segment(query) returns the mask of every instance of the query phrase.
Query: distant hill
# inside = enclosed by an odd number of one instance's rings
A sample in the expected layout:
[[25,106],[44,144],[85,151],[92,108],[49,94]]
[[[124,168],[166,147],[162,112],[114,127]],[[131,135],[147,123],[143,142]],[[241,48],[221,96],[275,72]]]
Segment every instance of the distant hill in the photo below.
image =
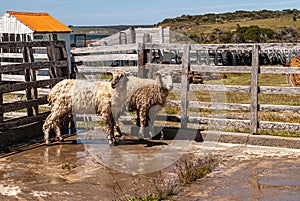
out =
[[171,30],[181,33],[199,43],[226,43],[249,42],[292,42],[299,41],[300,29],[300,11],[296,9],[277,11],[264,10],[258,11],[240,11],[217,14],[213,13],[210,13],[202,15],[183,15],[179,17],[166,19],[154,26],[170,27]]

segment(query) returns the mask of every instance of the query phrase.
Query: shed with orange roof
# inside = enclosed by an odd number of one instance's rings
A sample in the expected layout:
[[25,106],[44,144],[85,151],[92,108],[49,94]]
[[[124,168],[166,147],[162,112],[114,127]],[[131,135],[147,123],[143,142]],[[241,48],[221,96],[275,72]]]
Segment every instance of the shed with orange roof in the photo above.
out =
[[0,17],[0,41],[34,41],[49,40],[50,36],[58,40],[64,40],[66,43],[66,48],[69,55],[70,55],[70,35],[72,31],[69,27],[65,25],[47,13],[43,12],[25,12],[7,11],[4,15]]

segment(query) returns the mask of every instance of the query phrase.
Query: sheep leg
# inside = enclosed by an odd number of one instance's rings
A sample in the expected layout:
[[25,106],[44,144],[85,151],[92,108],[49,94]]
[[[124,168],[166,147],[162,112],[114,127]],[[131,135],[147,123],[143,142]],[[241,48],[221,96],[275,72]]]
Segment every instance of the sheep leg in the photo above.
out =
[[106,125],[107,125],[106,131],[107,133],[108,140],[110,145],[117,145],[118,142],[117,141],[115,138],[114,133],[114,125],[113,121],[108,121]]
[[155,130],[154,123],[157,113],[163,108],[159,105],[155,105],[153,106],[152,106],[149,112],[149,117],[150,133],[150,137],[152,138],[156,135]]
[[[117,142],[114,135],[114,128],[115,126],[114,121],[114,117],[113,119],[111,112],[110,114],[106,114],[102,116],[103,119],[105,123],[106,127],[106,132],[108,140],[110,145],[116,145],[117,143]],[[108,111],[110,110],[105,110]]]
[[122,138],[122,133],[119,127],[117,122],[115,122],[114,131],[114,136],[117,143],[118,145],[120,141],[121,136]]
[[140,127],[138,135],[139,139],[142,140],[144,139],[144,133],[145,127],[147,120],[147,112],[146,108],[143,108],[139,110],[140,123]]
[[50,113],[48,117],[46,119],[43,125],[44,139],[44,140],[47,145],[50,144],[49,136],[52,122],[52,121],[48,119],[50,119],[52,114]]
[[68,111],[65,111],[60,108],[53,108],[51,111],[51,112],[46,119],[43,125],[44,139],[46,144],[49,145],[50,143],[49,136],[51,128],[53,128],[56,134],[57,138],[61,141],[64,139],[61,137],[60,126],[60,120],[64,119],[64,118],[68,113]]
[[63,139],[61,135],[60,124],[60,123],[61,122],[57,121],[53,124],[55,125],[53,129],[54,129],[56,134],[56,138],[60,141],[63,141]]
[[55,132],[57,137],[61,140],[62,139],[61,136],[60,131],[58,118],[56,114],[56,112],[51,112],[47,118],[46,119],[43,125],[44,139],[46,144],[49,145],[50,143],[49,136],[51,128],[53,128]]

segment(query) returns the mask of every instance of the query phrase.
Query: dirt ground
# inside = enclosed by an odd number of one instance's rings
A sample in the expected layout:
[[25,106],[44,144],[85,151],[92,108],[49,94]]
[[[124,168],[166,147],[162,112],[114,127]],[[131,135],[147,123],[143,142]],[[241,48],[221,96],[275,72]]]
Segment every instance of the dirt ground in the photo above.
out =
[[[123,141],[121,145],[113,149],[102,141],[92,141],[81,136],[71,136],[61,143],[55,142],[50,147],[40,143],[24,146],[9,150],[2,151],[0,157],[0,200],[95,200],[127,200],[132,197],[145,197],[151,195],[175,194],[164,199],[171,200],[297,200],[300,196],[300,172],[299,168],[300,162],[300,150],[250,146],[229,144],[183,141],[138,141],[134,140]],[[212,171],[203,178],[184,186],[179,184],[178,163],[175,159],[194,161],[193,155],[203,159],[207,157],[215,158],[218,164]],[[173,149],[168,149],[175,143]],[[169,154],[170,150],[174,153]]]

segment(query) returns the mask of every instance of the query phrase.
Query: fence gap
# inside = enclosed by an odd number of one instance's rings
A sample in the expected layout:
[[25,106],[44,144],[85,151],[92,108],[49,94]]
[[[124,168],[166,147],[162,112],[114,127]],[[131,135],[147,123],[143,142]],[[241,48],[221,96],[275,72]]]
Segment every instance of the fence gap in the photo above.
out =
[[259,53],[260,47],[259,45],[255,45],[253,46],[252,55],[252,63],[251,82],[251,96],[250,115],[250,134],[257,134],[258,128],[258,112],[259,108],[258,101],[258,95],[259,91],[258,82],[259,67]]

